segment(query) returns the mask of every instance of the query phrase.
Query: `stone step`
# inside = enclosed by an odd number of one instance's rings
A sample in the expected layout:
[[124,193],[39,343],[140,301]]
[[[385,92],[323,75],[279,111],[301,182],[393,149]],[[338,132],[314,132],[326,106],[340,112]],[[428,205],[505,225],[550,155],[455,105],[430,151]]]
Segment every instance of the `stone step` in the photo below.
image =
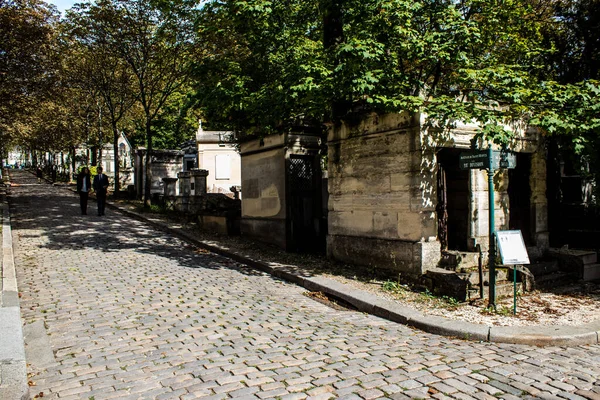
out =
[[[479,285],[479,273],[476,269],[475,271],[471,270],[471,271],[460,274],[468,280],[470,284],[475,285]],[[509,278],[509,270],[505,268],[496,268],[496,281],[508,280],[512,281],[512,274]],[[483,271],[483,278],[484,284],[488,284],[486,283],[489,282],[489,270],[485,269]]]
[[600,263],[597,263],[593,264],[588,264],[584,265],[583,270],[583,277],[582,277],[584,281],[589,281],[600,280]]
[[548,261],[541,261],[527,265],[526,266],[529,270],[535,277],[554,273],[560,271],[560,267],[557,260],[552,260]]
[[[513,282],[504,281],[496,282],[496,298],[512,297],[514,293],[514,286]],[[475,288],[469,291],[470,299],[479,299],[479,288]],[[489,286],[485,284],[484,289],[484,298],[487,299],[489,298]],[[523,289],[521,283],[517,283],[517,288],[516,286],[517,293],[521,293]]]
[[590,264],[594,264],[598,262],[597,253],[593,251],[572,249],[553,248],[549,250],[549,255],[560,260],[569,260],[576,259],[578,264],[585,265]]
[[578,275],[573,273],[560,271],[554,273],[536,276],[535,280],[535,284],[536,288],[550,288],[557,285],[562,285],[566,283],[578,280]]
[[[506,282],[505,281],[498,283],[496,286],[496,294],[497,298],[504,297],[512,297],[514,293],[514,286],[513,282]],[[521,283],[517,283],[516,287],[517,293],[522,293],[522,285]]]
[[440,266],[446,269],[454,270],[459,272],[463,272],[471,268],[477,268],[479,261],[479,252],[466,252],[450,250],[442,252],[442,257],[440,262]]

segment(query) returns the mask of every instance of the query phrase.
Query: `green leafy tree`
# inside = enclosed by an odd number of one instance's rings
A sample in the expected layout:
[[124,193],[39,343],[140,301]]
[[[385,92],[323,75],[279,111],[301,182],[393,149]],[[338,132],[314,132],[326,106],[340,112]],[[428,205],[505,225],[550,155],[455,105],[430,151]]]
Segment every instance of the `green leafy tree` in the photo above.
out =
[[183,1],[171,2],[151,2],[140,0],[102,0],[89,8],[88,16],[94,23],[94,28],[105,37],[107,44],[121,60],[127,64],[133,77],[135,98],[143,111],[144,119],[143,123],[147,148],[145,189],[144,198],[146,206],[150,205],[150,191],[152,179],[150,165],[154,138],[153,123],[160,115],[169,99],[184,86],[189,76],[191,62],[194,55],[194,44],[192,40],[193,29],[190,16],[195,10],[193,3]]
[[[552,107],[542,108],[536,115],[536,123],[545,128],[553,135],[550,146],[557,157],[568,160],[587,178],[592,178],[595,183],[595,195],[596,205],[600,196],[600,156],[598,152],[600,143],[600,0],[556,0],[550,3],[548,13],[552,15],[551,22],[545,26],[543,32],[548,46],[555,49],[548,59],[545,72],[549,80],[540,95],[540,102],[550,104]],[[560,200],[560,173],[554,170],[554,179],[548,183],[554,188],[550,205],[554,215],[561,215],[556,211]]]
[[[513,134],[504,128],[508,123],[530,119],[551,133],[563,128],[558,124],[593,126],[597,122],[592,118],[595,108],[586,107],[583,100],[593,95],[597,85],[593,82],[573,86],[557,85],[548,73],[548,61],[556,48],[550,45],[544,32],[555,27],[556,15],[554,8],[538,0],[506,0],[499,2],[484,0],[369,0],[287,1],[248,0],[232,2],[211,1],[203,9],[199,24],[200,42],[204,44],[204,54],[197,65],[199,102],[206,108],[208,119],[249,134],[276,131],[302,117],[321,122],[360,117],[369,112],[419,111],[428,114],[430,122],[442,128],[451,126],[456,120],[476,120],[482,125],[480,136],[497,143],[508,144]],[[560,102],[561,97],[570,104],[567,112]]]
[[[100,112],[105,107],[112,134],[114,161],[114,189],[117,193],[120,189],[119,168],[119,156],[118,141],[121,130],[120,124],[134,104],[136,100],[133,89],[134,77],[127,63],[121,58],[115,55],[107,36],[105,21],[92,18],[93,12],[101,13],[104,11],[98,8],[94,9],[89,5],[75,6],[67,15],[68,19],[64,22],[68,36],[66,40],[68,47],[66,54],[71,54],[71,81],[82,90],[90,90],[95,91],[101,100],[103,107],[99,107]],[[98,148],[102,149],[102,142]]]
[[205,113],[209,123],[223,128],[237,131],[239,135],[262,135],[287,129],[292,125],[322,121],[326,105],[322,82],[330,70],[326,67],[321,37],[321,22],[317,3],[313,1],[251,0],[247,1],[211,1],[204,6],[198,19],[198,42],[202,49],[201,57],[197,58],[195,68],[196,90],[199,104]]
[[56,10],[42,1],[36,0],[6,0],[0,2],[0,153],[7,150],[2,148],[18,140],[21,133],[30,134],[33,130],[28,124],[30,113],[39,108],[38,104],[48,98],[55,87],[58,56],[55,49],[57,14]]
[[195,141],[195,136],[198,125],[198,121],[203,118],[201,112],[195,107],[196,102],[189,87],[182,90],[174,94],[165,105],[161,114],[153,124],[156,135],[156,148],[171,149],[176,148],[184,142],[193,138]]

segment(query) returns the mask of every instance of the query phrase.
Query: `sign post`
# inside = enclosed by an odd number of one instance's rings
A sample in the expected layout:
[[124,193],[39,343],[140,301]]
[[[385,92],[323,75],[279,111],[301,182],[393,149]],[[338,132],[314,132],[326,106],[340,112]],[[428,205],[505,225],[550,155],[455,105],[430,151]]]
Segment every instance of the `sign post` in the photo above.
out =
[[489,305],[496,309],[496,282],[495,259],[495,202],[493,180],[494,173],[493,158],[493,151],[491,145],[488,146],[488,179],[489,207]]
[[476,151],[461,153],[459,157],[459,165],[461,169],[487,169],[488,180],[489,210],[489,306],[496,308],[496,268],[495,263],[496,251],[495,246],[496,242],[495,237],[495,204],[493,178],[496,169],[509,168],[516,168],[516,157],[514,153],[510,152],[493,150],[490,143],[487,150]]
[[[507,231],[497,231],[498,245],[499,247],[503,265],[515,265],[530,264],[530,262],[523,238],[520,230],[511,230]],[[516,316],[516,291],[516,267],[513,270],[513,312]]]

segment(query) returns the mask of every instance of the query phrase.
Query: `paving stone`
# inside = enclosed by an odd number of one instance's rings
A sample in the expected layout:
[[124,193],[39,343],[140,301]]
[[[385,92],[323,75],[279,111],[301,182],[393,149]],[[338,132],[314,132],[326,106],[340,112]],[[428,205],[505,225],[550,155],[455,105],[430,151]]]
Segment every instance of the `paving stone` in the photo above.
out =
[[44,196],[40,196],[40,187],[25,172],[18,171],[14,181],[23,185],[11,187],[11,210],[18,284],[22,291],[22,317],[25,324],[44,321],[57,364],[46,369],[33,365],[29,366],[37,391],[46,393],[45,398],[83,398],[85,390],[99,398],[220,398],[350,398],[443,398],[491,400],[498,394],[505,399],[556,396],[567,399],[600,399],[600,345],[544,348],[518,345],[472,342],[428,334],[366,314],[349,311],[338,312],[303,295],[305,289],[210,252],[202,251],[144,222],[130,218],[112,209],[105,218],[79,215],[78,197],[58,186],[44,186]]
[[281,400],[299,400],[306,399],[308,396],[306,394],[302,393],[291,393],[280,397]]
[[600,400],[600,393],[597,393],[593,391],[587,390],[579,390],[575,392],[575,394],[590,400]]
[[456,388],[441,382],[437,382],[429,386],[439,392],[446,394],[452,394],[458,392],[458,388],[457,390]]

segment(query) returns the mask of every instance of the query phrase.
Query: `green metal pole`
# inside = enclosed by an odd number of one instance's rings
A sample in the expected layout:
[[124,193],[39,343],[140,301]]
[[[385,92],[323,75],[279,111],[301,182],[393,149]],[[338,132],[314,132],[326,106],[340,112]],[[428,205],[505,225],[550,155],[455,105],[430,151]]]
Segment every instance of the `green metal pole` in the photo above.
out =
[[517,267],[515,264],[513,267],[513,314],[516,315],[517,313],[517,304],[516,300],[517,294],[517,280],[516,282],[517,276]]
[[494,178],[493,155],[493,151],[491,143],[488,146],[488,181],[489,203],[489,306],[495,309],[496,307],[496,282],[495,259],[495,214],[494,210],[495,206],[493,176]]

